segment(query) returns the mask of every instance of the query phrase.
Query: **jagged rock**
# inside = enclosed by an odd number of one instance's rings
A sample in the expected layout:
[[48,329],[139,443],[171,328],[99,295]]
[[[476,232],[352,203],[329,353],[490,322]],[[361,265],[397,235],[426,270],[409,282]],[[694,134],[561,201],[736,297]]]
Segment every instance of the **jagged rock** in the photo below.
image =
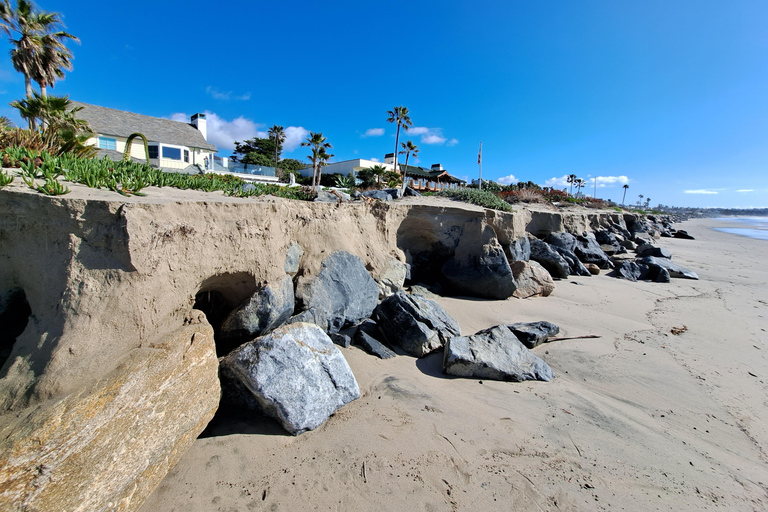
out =
[[302,247],[296,242],[292,241],[288,249],[285,260],[284,267],[285,272],[290,275],[294,275],[298,272],[300,263],[300,259],[304,252]]
[[505,325],[517,338],[521,342],[528,348],[531,349],[540,344],[547,341],[551,337],[557,335],[560,331],[558,326],[546,321],[536,321],[538,322],[518,323]]
[[614,233],[606,230],[600,230],[594,232],[595,238],[597,242],[601,245],[609,245],[611,246],[619,244],[619,241]]
[[440,289],[439,285],[433,285],[428,287],[421,285],[412,285],[410,288],[410,293],[423,296],[426,298],[435,298],[441,296],[433,290]]
[[581,262],[586,263],[594,263],[603,269],[612,269],[613,266],[609,258],[601,248],[596,239],[592,236],[577,236],[576,239],[577,243],[573,251]]
[[648,273],[648,266],[644,264],[639,264],[633,261],[625,261],[618,266],[615,270],[616,276],[622,278],[635,282],[646,277]]
[[517,261],[529,261],[531,252],[530,242],[527,237],[519,237],[509,245],[509,259],[510,263]]
[[550,233],[547,237],[546,242],[550,245],[554,247],[558,247],[564,249],[568,251],[573,252],[576,246],[577,241],[575,236],[569,233],[565,232],[560,232],[558,233]]
[[662,267],[658,267],[657,273],[654,277],[654,282],[663,283],[667,283],[671,282],[671,277],[669,272],[666,268]]
[[554,378],[554,373],[546,363],[527,349],[507,327],[497,326],[490,329],[479,332],[471,336],[459,336],[449,339],[444,350],[443,372],[450,375],[508,381],[544,380],[549,381]]
[[213,417],[219,403],[220,390],[213,332],[200,311],[195,324],[181,328],[152,346],[132,350],[118,366],[92,385],[24,412],[6,416],[0,434],[0,510],[63,511],[84,510],[91,511],[136,510],[191,445]]
[[382,190],[385,192],[389,195],[392,200],[402,198],[404,195],[404,191],[401,187],[398,187],[394,188],[389,188]]
[[698,280],[698,277],[696,273],[686,268],[676,264],[670,260],[665,258],[659,258],[651,256],[647,256],[637,260],[651,267],[655,266],[664,268],[668,271],[671,277],[678,277]]
[[377,324],[371,320],[366,320],[359,325],[354,337],[354,343],[362,348],[368,353],[376,356],[382,359],[387,359],[397,356],[394,352],[383,344],[378,338],[382,335]]
[[384,201],[392,201],[392,196],[383,190],[370,190],[368,191],[362,192],[362,196]]
[[588,271],[589,271],[591,275],[599,275],[601,270],[600,267],[593,263],[587,263],[585,266]]
[[360,396],[359,387],[344,357],[325,332],[315,324],[297,323],[279,328],[240,347],[221,360],[220,364],[244,385],[257,401],[262,412],[278,420],[287,431],[295,435],[317,428],[340,407]]
[[511,266],[517,286],[513,296],[518,298],[543,297],[549,296],[555,290],[555,285],[550,274],[540,264],[535,261],[514,261]]
[[404,192],[404,196],[422,197],[422,194],[411,187],[406,187]]
[[636,252],[639,257],[651,256],[656,257],[671,259],[671,253],[667,249],[649,244],[643,244],[636,248]]
[[687,231],[683,230],[677,230],[671,235],[675,238],[684,239],[694,240],[695,238],[687,233]]
[[321,190],[317,190],[317,194],[313,202],[321,202],[336,203],[339,201],[339,197],[329,191]]
[[443,346],[448,338],[460,335],[460,325],[438,303],[418,295],[409,295],[399,291],[381,302],[374,312],[373,316],[387,341],[391,345],[401,347],[406,353],[418,357],[425,355]]
[[511,297],[517,286],[509,264],[502,248],[496,239],[493,239],[483,245],[479,254],[454,255],[442,266],[442,273],[447,282],[455,291],[476,297],[501,300]]
[[327,311],[320,310],[315,308],[312,308],[301,312],[291,317],[285,321],[285,324],[304,323],[311,323],[320,326],[325,330],[329,324]]
[[621,244],[625,249],[630,250],[634,250],[638,247],[636,243],[634,241],[630,240],[625,240],[621,242]]
[[567,278],[570,272],[570,267],[566,260],[560,254],[544,241],[537,239],[530,239],[530,259],[539,263],[555,278]]
[[336,333],[328,333],[329,337],[330,337],[334,344],[346,348],[352,345],[352,338],[346,334]]
[[296,290],[296,297],[305,310],[313,309],[317,311],[313,316],[319,321],[323,315],[327,318],[327,326],[319,323],[325,330],[336,332],[346,325],[352,325],[370,316],[378,301],[379,289],[360,258],[346,251],[336,251],[322,261],[321,268],[316,277],[306,276],[299,278]]
[[376,281],[379,292],[379,299],[383,299],[399,290],[403,288],[404,283],[409,273],[409,265],[394,258],[391,258],[386,267]]
[[569,275],[591,276],[589,271],[573,252],[558,246],[552,246],[552,248],[562,256],[568,264],[569,268]]
[[293,313],[295,301],[294,297],[293,282],[291,276],[287,276],[273,285],[266,285],[234,310],[230,314],[221,325],[220,332],[223,338],[251,338],[268,332],[286,322]]

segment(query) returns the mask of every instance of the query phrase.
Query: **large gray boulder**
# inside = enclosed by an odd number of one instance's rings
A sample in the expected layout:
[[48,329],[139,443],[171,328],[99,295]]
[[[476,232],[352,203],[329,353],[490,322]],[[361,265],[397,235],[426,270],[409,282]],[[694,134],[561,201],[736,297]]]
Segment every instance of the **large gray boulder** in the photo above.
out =
[[591,276],[590,272],[574,253],[568,250],[558,246],[550,246],[557,252],[558,252],[569,265],[569,271],[570,275],[587,276]]
[[399,199],[403,197],[405,192],[402,188],[398,187],[394,188],[389,188],[382,190],[385,192],[389,195],[391,199]]
[[230,377],[238,379],[242,387],[251,393],[263,413],[278,420],[287,431],[294,435],[317,428],[340,407],[360,396],[359,387],[351,370],[342,354],[323,330],[314,324],[296,323],[279,328],[268,334],[243,345],[219,361]]
[[650,256],[662,258],[671,259],[672,255],[668,249],[650,244],[642,244],[636,248],[636,252],[639,258],[640,257]]
[[524,346],[506,326],[497,326],[469,336],[459,336],[449,339],[444,350],[443,372],[450,375],[508,381],[544,380],[549,381],[554,378],[554,373],[548,365]]
[[612,269],[613,265],[608,256],[603,250],[593,235],[576,236],[576,244],[573,251],[580,261],[584,263],[592,263],[596,264],[603,269]]
[[385,201],[391,201],[393,197],[384,190],[370,190],[368,191],[362,192],[362,196],[374,199]]
[[476,297],[491,299],[502,300],[512,296],[517,286],[511,268],[502,248],[496,239],[492,239],[481,247],[479,253],[457,254],[448,259],[442,268],[442,273],[447,283],[452,287],[454,291]]
[[327,331],[336,332],[344,326],[355,324],[370,316],[378,301],[379,289],[360,258],[346,251],[336,251],[323,260],[320,270],[316,276],[302,276],[297,283],[296,296],[303,310],[315,309],[314,317],[318,319],[323,317],[327,318],[327,324],[317,323]]
[[438,303],[419,295],[407,294],[401,290],[380,303],[373,315],[388,343],[393,346],[399,346],[408,354],[418,357],[425,355],[443,346],[449,338],[460,335],[460,325]]
[[404,283],[409,274],[410,269],[408,264],[402,262],[392,257],[376,281],[379,291],[379,299],[383,299],[399,290],[403,288]]
[[551,337],[559,334],[559,326],[546,321],[536,321],[538,322],[518,323],[505,325],[527,348],[531,349],[540,344],[547,341]]
[[646,278],[649,271],[648,265],[644,264],[640,264],[634,261],[623,261],[614,271],[614,276],[634,282]]
[[698,280],[698,277],[696,273],[686,268],[674,263],[670,260],[665,258],[659,258],[651,256],[647,256],[638,259],[638,262],[644,263],[650,267],[661,267],[667,270],[671,277],[685,278]]
[[528,237],[519,237],[510,244],[508,248],[509,258],[510,263],[517,261],[529,261],[531,252],[530,242]]
[[220,328],[220,334],[225,338],[251,338],[268,332],[286,322],[293,313],[295,300],[294,295],[293,282],[291,276],[286,276],[273,285],[266,285],[239,306],[225,319]]
[[530,259],[539,263],[555,278],[567,278],[570,273],[570,267],[566,260],[555,250],[548,244],[540,239],[530,239]]
[[555,290],[555,285],[550,274],[540,264],[535,261],[514,261],[511,266],[517,286],[513,296],[517,298],[544,297],[548,296]]
[[573,252],[577,244],[577,240],[575,236],[569,233],[565,232],[560,232],[558,233],[550,233],[547,237],[546,241],[553,247],[559,247],[568,251]]
[[360,323],[354,336],[354,343],[365,350],[369,354],[374,355],[382,359],[388,359],[396,356],[396,353],[382,343],[379,339],[382,335],[376,323],[370,319]]

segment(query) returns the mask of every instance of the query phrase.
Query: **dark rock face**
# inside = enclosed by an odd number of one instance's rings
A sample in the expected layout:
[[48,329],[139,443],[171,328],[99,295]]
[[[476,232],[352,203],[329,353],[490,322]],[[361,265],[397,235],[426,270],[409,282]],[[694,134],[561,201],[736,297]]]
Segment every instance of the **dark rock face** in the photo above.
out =
[[292,278],[287,276],[273,285],[266,285],[238,307],[225,319],[220,328],[221,335],[225,338],[252,338],[268,332],[286,322],[293,312],[294,306],[294,294]]
[[570,267],[567,261],[547,243],[541,240],[535,239],[530,239],[530,259],[535,261],[542,265],[554,278],[567,278],[570,272]]
[[347,335],[339,333],[329,333],[328,335],[335,345],[347,348],[352,345],[352,338]]
[[529,239],[526,237],[520,237],[513,241],[509,246],[509,259],[510,263],[517,261],[530,261],[531,248]]
[[376,323],[371,320],[366,320],[359,325],[354,337],[354,343],[362,348],[368,353],[376,356],[382,359],[387,359],[397,356],[394,352],[379,341],[381,333]]
[[643,244],[637,247],[636,252],[639,257],[651,256],[656,257],[671,259],[672,255],[666,248],[655,246],[651,244]]
[[659,258],[651,256],[645,256],[637,261],[644,263],[650,267],[661,267],[667,270],[671,277],[678,277],[698,280],[698,277],[696,273],[686,268],[676,264],[665,258]]
[[671,277],[669,271],[665,268],[659,267],[656,275],[654,278],[654,282],[663,283],[667,283],[671,282]]
[[695,238],[687,233],[687,231],[683,230],[677,230],[671,235],[675,238],[684,239],[694,240]]
[[560,233],[552,233],[547,236],[547,243],[554,247],[558,247],[574,253],[575,248],[577,244],[577,240],[575,236],[569,233],[562,232]]
[[392,188],[384,189],[383,191],[389,195],[390,199],[399,199],[403,197],[404,195],[404,191],[402,188],[398,187],[396,188]]
[[460,335],[460,325],[436,302],[417,295],[409,295],[400,290],[393,295],[382,301],[376,309],[373,316],[387,341],[391,345],[401,347],[406,353],[418,357],[425,355],[443,346],[448,338]]
[[317,324],[331,332],[336,332],[346,325],[352,325],[370,316],[378,301],[379,292],[377,284],[370,275],[359,257],[344,251],[336,251],[323,260],[321,268],[316,277],[300,278],[296,290],[296,296],[305,310],[316,309],[314,316],[317,322],[322,320],[323,315],[327,320],[327,326],[321,323]]
[[393,197],[384,190],[370,190],[368,191],[362,192],[362,196],[384,201],[391,201]]
[[547,341],[551,337],[557,335],[560,331],[558,326],[546,321],[537,321],[539,322],[519,323],[509,324],[505,326],[516,336],[518,340],[524,344],[527,348],[531,349],[540,344]]
[[591,276],[589,270],[585,267],[574,253],[558,246],[552,246],[552,248],[562,256],[564,260],[568,263],[570,275]]
[[295,435],[316,428],[340,407],[360,396],[359,387],[344,357],[324,331],[314,324],[298,323],[283,327],[243,345],[219,361],[230,379],[236,379],[240,382],[241,390],[245,390],[252,395],[262,412],[278,420],[287,431]]
[[518,382],[529,380],[551,381],[554,377],[554,373],[546,363],[527,349],[507,327],[497,326],[490,329],[479,332],[471,336],[459,336],[451,338],[446,345],[444,353],[443,372],[450,375]]
[[639,264],[633,261],[625,261],[615,269],[615,276],[635,282],[645,278],[648,274],[648,266],[644,264]]
[[603,269],[612,269],[613,265],[608,257],[602,249],[595,238],[591,236],[576,236],[577,242],[573,251],[581,262],[586,263],[592,263],[596,264]]
[[480,254],[470,254],[463,257],[453,256],[442,266],[442,273],[448,284],[457,292],[477,297],[501,300],[511,297],[517,287],[512,271],[505,254],[499,243],[495,239],[483,245]]
[[422,197],[421,196],[423,195],[421,193],[410,187],[406,187],[404,192],[404,196]]

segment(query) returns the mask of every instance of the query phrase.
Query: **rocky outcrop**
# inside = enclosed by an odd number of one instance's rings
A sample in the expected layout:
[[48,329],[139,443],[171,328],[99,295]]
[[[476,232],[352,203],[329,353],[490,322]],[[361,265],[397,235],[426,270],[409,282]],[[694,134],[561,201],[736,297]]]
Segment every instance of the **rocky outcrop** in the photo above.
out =
[[10,511],[49,511],[82,510],[95,511],[136,510],[204,429],[213,416],[219,404],[220,390],[212,329],[203,318],[194,320],[201,323],[186,326],[148,347],[135,349],[115,368],[93,384],[54,402],[6,418],[0,430],[0,509]]
[[506,299],[512,295],[517,287],[512,271],[502,248],[496,239],[492,240],[478,248],[478,252],[461,255],[457,254],[450,258],[442,267],[442,272],[447,282],[454,291],[476,297],[500,300]]
[[409,354],[419,358],[443,346],[450,337],[460,335],[460,325],[436,302],[417,295],[410,295],[400,291],[381,302],[374,312],[374,317],[389,345],[400,347]]
[[225,338],[252,338],[268,332],[286,322],[293,312],[295,299],[294,295],[293,282],[290,276],[286,276],[272,285],[266,285],[238,307],[225,319],[220,328],[221,335]]
[[514,261],[511,266],[517,286],[512,296],[519,298],[544,297],[551,295],[555,288],[555,284],[550,274],[540,264],[535,261]]
[[360,258],[346,251],[337,251],[323,260],[318,276],[300,277],[297,284],[296,297],[305,310],[313,310],[315,322],[325,330],[336,332],[344,326],[355,324],[370,316],[378,302],[379,290],[377,284],[368,272]]
[[222,367],[253,395],[262,412],[278,420],[287,431],[295,435],[317,428],[337,409],[360,396],[359,387],[344,357],[324,331],[314,324],[298,323],[285,326],[243,345],[221,360]]
[[447,374],[463,377],[469,377],[518,382],[529,380],[538,380],[549,381],[554,378],[554,374],[549,366],[542,360],[531,352],[512,334],[511,330],[503,326],[498,326],[479,332],[471,336],[460,336],[449,339],[444,351],[443,371]]

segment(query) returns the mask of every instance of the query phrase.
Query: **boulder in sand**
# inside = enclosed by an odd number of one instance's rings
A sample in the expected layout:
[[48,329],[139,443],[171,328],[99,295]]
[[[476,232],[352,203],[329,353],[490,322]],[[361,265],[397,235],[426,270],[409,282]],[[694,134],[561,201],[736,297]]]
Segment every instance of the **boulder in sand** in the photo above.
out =
[[540,264],[535,261],[514,261],[511,266],[517,286],[513,296],[518,298],[545,297],[549,296],[555,289],[555,284],[551,276]]
[[554,373],[546,363],[524,346],[506,326],[497,326],[469,336],[459,336],[449,339],[444,351],[443,372],[450,375],[508,381],[544,380],[549,381],[554,378]]
[[505,325],[527,348],[531,349],[540,344],[547,341],[551,337],[556,335],[560,332],[558,326],[546,321],[536,321],[538,322],[518,323]]
[[531,251],[529,238],[525,237],[519,237],[510,244],[508,248],[509,258],[510,263],[517,261],[529,261]]
[[685,278],[698,280],[698,277],[696,273],[671,261],[671,260],[664,258],[659,258],[651,256],[646,256],[638,260],[638,262],[642,262],[650,267],[661,267],[667,270],[670,276],[673,277]]
[[661,247],[650,244],[642,244],[636,248],[636,252],[639,257],[651,256],[656,257],[671,259],[672,255],[666,248]]
[[502,300],[512,296],[517,286],[511,268],[502,248],[496,239],[492,239],[488,243],[483,244],[479,252],[474,254],[455,255],[446,261],[442,268],[442,273],[447,282],[454,290],[471,296],[491,299]]
[[295,435],[317,428],[340,407],[360,396],[359,387],[351,370],[342,354],[324,331],[314,324],[296,323],[279,328],[272,332],[243,345],[222,359],[219,363],[250,392],[264,413],[278,420],[287,431]]
[[354,336],[354,343],[365,350],[369,354],[374,355],[382,359],[388,359],[396,356],[396,354],[379,340],[381,333],[376,323],[371,320],[366,320],[359,325]]
[[592,276],[589,271],[573,252],[558,246],[550,246],[557,252],[558,252],[569,265],[569,275],[588,276]]
[[[315,310],[314,316],[318,325],[331,332],[336,332],[344,326],[355,324],[370,316],[378,301],[379,289],[360,258],[346,251],[336,251],[322,261],[321,268],[316,276],[300,276],[296,289],[296,297],[304,310]],[[321,323],[324,318],[328,320],[326,324]]]
[[374,318],[387,341],[391,345],[401,347],[406,353],[418,357],[425,355],[443,346],[449,337],[460,336],[460,325],[438,303],[419,295],[407,294],[402,291],[398,292],[381,302],[374,312]]
[[555,278],[567,278],[570,273],[570,267],[568,263],[560,254],[544,241],[537,239],[530,239],[530,259],[539,263]]
[[295,300],[294,295],[293,282],[291,276],[286,276],[272,285],[266,285],[234,310],[222,323],[220,330],[221,335],[225,338],[252,338],[268,332],[286,322],[293,313]]

